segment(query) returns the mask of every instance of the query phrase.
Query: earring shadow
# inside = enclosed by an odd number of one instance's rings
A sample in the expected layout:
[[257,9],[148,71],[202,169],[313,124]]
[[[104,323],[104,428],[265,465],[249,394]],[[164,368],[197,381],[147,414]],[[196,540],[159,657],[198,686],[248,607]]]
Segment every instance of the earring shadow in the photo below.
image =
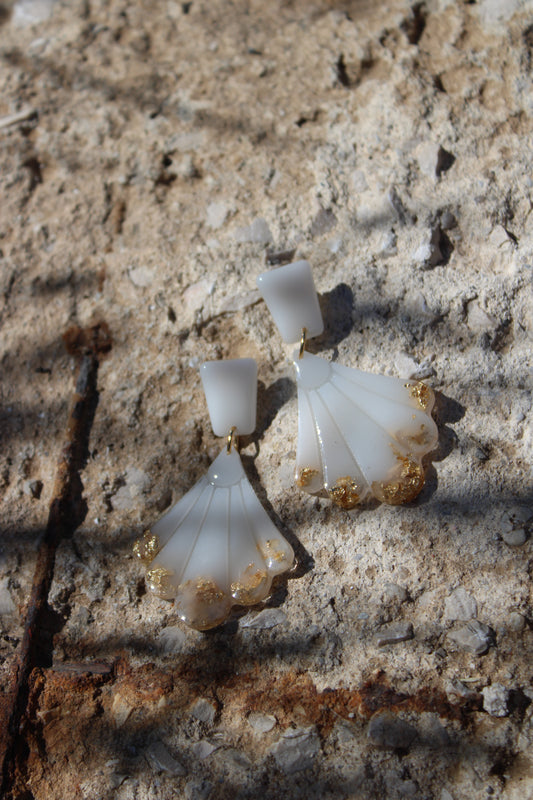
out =
[[268,387],[261,381],[258,382],[257,398],[257,416],[256,429],[253,436],[254,442],[260,440],[271,425],[280,409],[296,394],[296,387],[295,382],[288,378],[284,377],[278,379]]
[[324,325],[324,332],[318,337],[309,340],[306,344],[306,349],[313,354],[321,351],[334,348],[350,334],[354,324],[354,313],[355,309],[353,292],[347,284],[341,283],[328,292],[319,295],[319,303]]

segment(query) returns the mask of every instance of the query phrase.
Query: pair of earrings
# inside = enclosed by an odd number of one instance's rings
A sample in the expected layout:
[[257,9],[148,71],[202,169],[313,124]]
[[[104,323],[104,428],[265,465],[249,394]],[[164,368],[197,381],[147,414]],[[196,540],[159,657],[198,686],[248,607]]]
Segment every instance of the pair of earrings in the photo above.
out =
[[[301,343],[293,356],[298,390],[298,430],[295,483],[310,494],[325,491],[338,506],[349,510],[372,496],[384,503],[397,504],[413,501],[424,485],[423,457],[437,444],[438,432],[431,415],[434,393],[423,383],[366,373],[329,362],[306,351],[306,339],[323,333],[323,322],[310,266],[306,261],[298,261],[259,275],[258,286],[285,343]],[[147,565],[148,588],[164,599],[174,599],[179,618],[198,630],[206,630],[222,623],[229,616],[232,605],[254,605],[268,597],[273,577],[291,568],[295,556],[290,545],[278,531],[257,498],[243,470],[237,447],[238,436],[252,434],[256,425],[257,364],[252,358],[203,363],[200,371],[214,434],[227,437],[226,446],[197,484],[155,523],[151,530],[133,545],[135,554]]]

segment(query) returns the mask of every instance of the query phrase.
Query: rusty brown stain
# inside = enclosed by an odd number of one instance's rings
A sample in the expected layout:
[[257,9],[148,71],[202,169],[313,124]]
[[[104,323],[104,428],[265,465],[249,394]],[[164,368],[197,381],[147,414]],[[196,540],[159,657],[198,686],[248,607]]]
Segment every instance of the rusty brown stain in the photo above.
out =
[[97,377],[100,358],[110,352],[112,344],[108,326],[101,322],[84,330],[73,325],[63,336],[67,351],[79,358],[79,369],[66,427],[65,442],[59,457],[46,529],[40,543],[25,620],[24,631],[6,692],[0,702],[0,743],[1,787],[0,796],[5,796],[8,787],[12,785],[17,772],[17,744],[20,734],[21,723],[25,716],[29,697],[29,680],[33,669],[48,665],[52,649],[47,630],[51,615],[47,600],[53,577],[56,551],[59,544],[64,538],[71,536],[85,517],[87,509],[82,493],[83,488],[79,474],[87,460],[89,434],[98,400]]
[[173,710],[184,708],[199,696],[212,696],[222,710],[226,708],[231,715],[239,714],[244,718],[251,710],[275,715],[281,728],[285,728],[296,722],[316,725],[322,736],[328,735],[339,717],[353,722],[354,718],[368,720],[379,711],[420,713],[427,712],[436,713],[442,718],[459,721],[465,725],[473,711],[479,710],[481,706],[479,698],[459,703],[450,702],[445,693],[431,687],[423,687],[411,694],[396,691],[389,683],[386,675],[380,672],[357,688],[344,687],[319,691],[305,672],[290,671],[277,678],[259,668],[239,675],[227,672],[211,682],[190,663],[174,670],[163,669],[150,663],[132,669],[125,658],[121,658],[105,670],[93,671],[90,664],[78,665],[63,665],[61,671],[54,668],[35,672],[32,680],[40,687],[39,708],[45,711],[66,703],[81,708],[86,700],[90,704],[94,695],[94,690],[106,683],[127,697],[133,706],[148,714],[148,706],[165,697]]

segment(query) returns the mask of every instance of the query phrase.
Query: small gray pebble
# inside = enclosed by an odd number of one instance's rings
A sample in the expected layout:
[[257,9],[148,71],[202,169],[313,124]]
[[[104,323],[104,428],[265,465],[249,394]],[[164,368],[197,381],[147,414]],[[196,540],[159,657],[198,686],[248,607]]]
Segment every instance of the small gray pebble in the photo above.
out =
[[486,653],[490,646],[494,641],[494,633],[490,627],[476,620],[472,620],[465,625],[453,631],[448,634],[448,639],[454,643],[460,650],[477,655],[482,655]]
[[368,738],[377,746],[389,749],[395,749],[408,750],[417,735],[416,729],[404,720],[395,716],[388,712],[380,712],[371,718],[368,729]]
[[267,629],[272,628],[285,622],[287,618],[285,613],[281,609],[273,608],[267,608],[256,614],[248,614],[240,620],[240,628]]
[[520,613],[516,611],[512,611],[509,615],[508,621],[510,629],[518,633],[522,632],[525,628],[526,624],[526,620],[524,616]]
[[408,594],[405,588],[397,584],[388,582],[385,586],[382,597],[384,601],[395,602],[400,604],[405,602],[408,598]]
[[413,638],[413,625],[409,622],[401,622],[383,626],[376,635],[376,644],[381,647],[390,644],[398,643],[409,640]]
[[496,683],[482,689],[483,699],[483,709],[492,716],[499,717],[505,717],[509,714],[508,705],[510,691],[500,683]]
[[279,740],[270,748],[270,752],[274,757],[279,767],[286,773],[293,773],[313,766],[314,762],[320,751],[320,741],[315,726],[287,730]]
[[464,587],[460,586],[452,592],[445,600],[445,619],[448,621],[466,621],[475,618],[477,614],[477,604],[475,600],[471,595],[467,593]]
[[526,542],[527,536],[525,528],[516,528],[518,529],[504,530],[502,532],[502,538],[505,543],[510,546],[517,547],[522,545]]
[[209,700],[205,698],[198,698],[195,702],[191,709],[191,715],[199,721],[211,725],[213,724],[216,714],[216,709],[213,703]]
[[152,744],[147,748],[146,755],[148,759],[155,771],[165,772],[175,777],[181,777],[186,774],[186,770],[169,752],[164,743],[160,741]]
[[251,712],[248,716],[247,721],[254,731],[260,734],[268,732],[274,728],[277,722],[276,718],[272,715],[263,714],[258,712]]

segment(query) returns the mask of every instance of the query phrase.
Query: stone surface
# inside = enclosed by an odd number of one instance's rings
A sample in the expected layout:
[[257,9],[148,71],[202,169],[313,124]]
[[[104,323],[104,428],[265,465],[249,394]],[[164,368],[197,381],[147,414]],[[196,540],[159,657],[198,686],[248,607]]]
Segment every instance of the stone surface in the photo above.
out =
[[507,716],[509,712],[508,705],[510,693],[506,687],[499,683],[495,683],[490,686],[486,687],[482,690],[483,700],[483,709],[492,716],[499,717]]
[[10,615],[15,612],[16,608],[9,590],[9,578],[3,578],[0,582],[0,616]]
[[474,597],[467,593],[464,587],[457,587],[445,600],[445,610],[444,617],[446,621],[454,622],[455,621],[466,621],[475,618],[477,614],[477,604]]
[[460,649],[466,652],[476,655],[482,655],[486,653],[489,647],[494,641],[494,634],[489,626],[476,620],[472,620],[471,622],[452,631],[448,635],[448,639]]
[[288,729],[283,735],[272,747],[270,751],[280,769],[284,772],[290,774],[313,767],[320,752],[320,741],[315,727]]
[[216,713],[216,708],[213,703],[205,698],[199,698],[192,707],[190,713],[195,719],[208,725],[212,725],[214,721]]
[[[184,797],[343,798],[420,797],[516,800],[532,794],[531,630],[531,454],[533,447],[531,363],[533,238],[532,229],[533,43],[530,0],[464,2],[397,0],[250,0],[147,3],[100,0],[46,3],[6,1],[0,7],[0,601],[0,689],[9,687],[24,637],[23,626],[42,536],[54,495],[79,363],[76,330],[106,322],[113,348],[100,358],[95,399],[69,510],[69,532],[56,554],[49,601],[53,631],[39,630],[27,713],[19,719],[12,800],[115,797],[119,800]],[[440,443],[428,462],[426,487],[414,503],[399,507],[374,505],[344,513],[323,497],[307,497],[293,485],[298,409],[292,367],[255,284],[260,272],[298,258],[311,261],[326,331],[309,349],[348,367],[425,381],[436,391]],[[203,634],[186,629],[173,605],[152,596],[130,545],[195,484],[224,444],[211,431],[197,367],[207,359],[255,357],[259,372],[257,431],[241,442],[244,467],[259,498],[298,554],[294,571],[274,583],[266,606],[236,612],[222,628]],[[269,749],[290,730],[311,730],[307,742],[315,754],[308,771],[284,771]],[[377,747],[366,733],[374,715],[389,714],[417,730],[409,747]],[[499,683],[511,690],[506,718],[491,717],[483,708],[482,689]],[[188,770],[185,777],[154,768],[145,751],[158,741]],[[375,633],[409,620],[417,636],[405,643],[380,647]],[[212,725],[189,713],[200,697],[217,707]],[[33,9],[30,24],[21,24],[21,9]]]
[[383,712],[375,715],[370,721],[368,728],[368,738],[375,745],[388,749],[408,750],[414,741],[417,735],[416,729],[406,721],[387,712]]
[[254,731],[260,734],[266,733],[272,730],[276,724],[276,718],[271,715],[262,714],[257,712],[252,712],[247,716],[248,723]]
[[173,777],[181,777],[186,774],[186,770],[181,763],[172,756],[163,742],[156,742],[147,747],[146,754],[154,770],[166,773]]
[[287,622],[287,615],[282,609],[274,608],[267,608],[258,613],[254,612],[250,612],[240,620],[240,627],[244,629],[248,628],[255,629],[269,629]]
[[387,645],[403,642],[412,639],[414,635],[412,623],[408,622],[401,623],[396,623],[385,626],[376,634],[376,644],[381,647]]

